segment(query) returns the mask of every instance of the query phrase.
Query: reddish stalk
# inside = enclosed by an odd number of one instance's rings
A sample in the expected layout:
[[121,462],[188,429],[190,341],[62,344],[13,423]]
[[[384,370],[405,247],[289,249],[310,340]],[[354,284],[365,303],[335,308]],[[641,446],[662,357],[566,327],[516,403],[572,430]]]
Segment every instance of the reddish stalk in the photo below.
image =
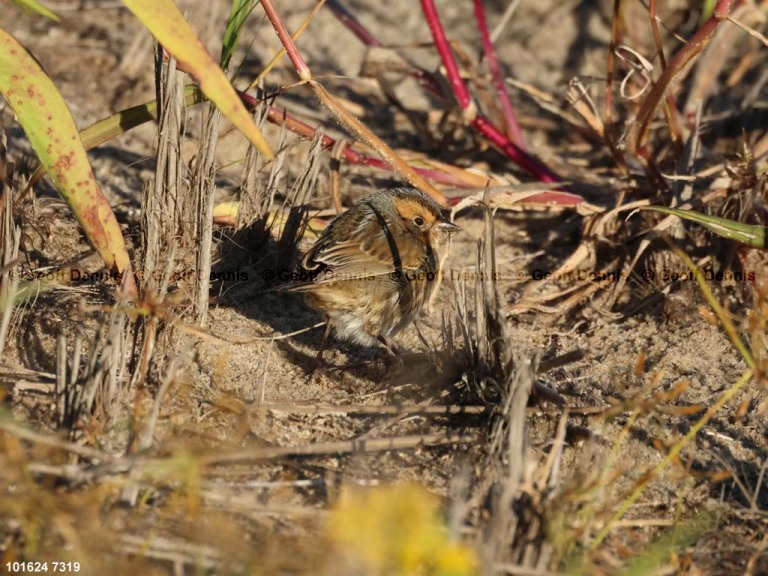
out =
[[539,160],[523,151],[516,145],[484,116],[478,114],[470,124],[474,128],[483,135],[493,144],[524,170],[530,174],[536,177],[543,182],[552,183],[556,183],[561,180],[558,176]]
[[651,120],[675,77],[691,63],[706,47],[720,23],[728,17],[733,8],[734,0],[718,0],[714,13],[696,32],[689,40],[675,55],[670,62],[668,67],[664,69],[659,79],[643,101],[637,115],[637,123],[638,127],[634,139],[635,147],[640,148],[645,145]]
[[468,90],[460,74],[459,69],[433,1],[429,0],[421,0],[422,9],[433,37],[436,48],[446,69],[446,74],[454,95],[464,115],[467,122],[471,121],[477,112]]
[[320,84],[312,79],[311,73],[304,60],[299,53],[291,36],[274,8],[271,0],[261,0],[261,4],[278,35],[298,74],[306,83],[324,106],[335,118],[339,123],[353,135],[367,144],[384,160],[389,164],[412,185],[431,197],[439,204],[443,206],[448,206],[448,199],[426,179],[405,162],[384,142],[377,136],[362,122],[345,108]]
[[[343,6],[337,0],[326,0],[325,6],[327,6],[337,18],[344,25],[365,45],[369,47],[381,47],[385,45],[376,37],[358,20]],[[418,83],[438,97],[442,99],[446,98],[441,85],[432,74],[410,62],[413,67],[412,76],[416,79]]]
[[[469,93],[458,72],[454,78],[460,84],[462,93],[466,95],[466,99],[473,112],[469,113],[464,107],[465,117],[472,116],[466,121],[492,142],[515,163],[538,179],[545,182],[557,182],[561,180],[557,175],[546,166],[531,156],[513,142],[488,119],[483,116],[479,116],[475,107],[470,98]],[[446,97],[441,88],[441,83],[432,75],[423,71],[419,70],[417,79],[432,93],[441,98]],[[382,46],[381,42],[361,24],[355,20],[356,26],[363,29],[364,33],[356,34],[367,46]],[[434,23],[444,39],[443,49],[447,49],[447,54],[452,65],[457,71],[457,66],[441,25],[438,18]],[[341,8],[336,0],[327,0],[326,5],[330,7],[338,6],[346,13],[345,9]],[[432,3],[432,12],[436,17],[437,13]],[[453,94],[457,101],[461,102],[460,96]],[[346,24],[346,20],[341,21]]]
[[475,105],[470,96],[467,88],[459,73],[458,67],[448,41],[433,0],[421,0],[422,8],[429,25],[437,50],[446,69],[447,76],[457,101],[462,110],[465,121],[480,132],[519,166],[543,182],[557,182],[561,180],[557,175],[546,166],[528,154],[508,138],[486,118],[478,113]]
[[[449,201],[424,178],[461,185],[456,179],[440,171],[415,169],[404,162],[357,119],[342,108],[325,90],[321,85],[312,80],[310,71],[274,8],[271,0],[260,0],[298,74],[304,78],[309,86],[342,125],[371,146],[384,160],[377,160],[359,155],[348,147],[343,154],[349,161],[394,170],[403,175],[414,185],[430,195],[444,206]],[[486,118],[478,114],[464,82],[458,74],[458,67],[448,44],[433,3],[422,0],[423,4],[430,4],[434,17],[431,21],[434,28],[443,38],[442,47],[447,50],[446,57],[451,63],[455,74],[451,75],[458,85],[459,102],[465,102],[461,109],[466,113],[467,122],[482,134],[520,166],[543,182],[560,182],[559,178],[550,169],[518,147]],[[270,108],[270,120],[288,124],[289,129],[306,136],[315,132],[312,128],[296,120],[288,121],[287,117],[281,110]],[[356,34],[365,42],[382,45],[357,22],[357,27],[365,32]],[[323,143],[331,148],[334,144],[334,140],[324,136]],[[331,4],[338,5],[332,0]]]
[[[267,118],[272,124],[283,125],[292,132],[300,136],[311,140],[316,133],[316,129],[281,109],[270,105]],[[394,171],[392,165],[380,159],[363,154],[350,147],[346,147],[343,152],[344,159],[351,164],[373,167],[389,171]],[[464,181],[450,174],[436,170],[412,167],[411,168],[422,176],[434,182],[457,187],[473,187],[473,184]],[[249,111],[254,111],[263,101],[243,92],[238,91],[239,97]],[[331,149],[336,145],[337,141],[323,133],[321,143],[324,148]]]
[[374,36],[347,10],[335,0],[327,0],[326,5],[343,24],[361,41],[367,46],[374,47],[381,47],[383,44]]
[[488,28],[487,21],[483,4],[483,0],[473,0],[474,4],[475,16],[477,21],[483,47],[496,91],[500,101],[506,126],[506,135],[517,145],[525,151],[526,147],[523,134],[518,122],[517,117],[504,81],[503,75]]
[[[678,153],[682,152],[682,136],[679,123],[679,115],[673,95],[669,93],[666,96],[666,103],[663,109],[666,121],[669,128],[673,143]],[[656,0],[650,0],[649,5],[649,14],[654,40],[659,58],[660,66],[662,71],[666,69],[667,65],[657,19],[656,14]]]
[[290,33],[275,10],[271,0],[266,0],[261,2],[263,8],[288,56],[301,80],[308,81],[312,78],[308,65],[299,52],[294,42]]

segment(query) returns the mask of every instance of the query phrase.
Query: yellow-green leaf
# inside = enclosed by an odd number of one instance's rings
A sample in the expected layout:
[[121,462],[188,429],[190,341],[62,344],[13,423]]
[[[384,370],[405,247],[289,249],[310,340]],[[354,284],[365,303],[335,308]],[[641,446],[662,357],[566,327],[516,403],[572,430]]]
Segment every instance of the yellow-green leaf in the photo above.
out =
[[66,104],[53,83],[36,61],[12,36],[0,28],[0,92],[13,109],[20,124],[52,182],[67,202],[91,242],[103,259],[110,270],[119,273],[131,273],[130,260],[119,225],[110,206],[96,181],[73,118]]
[[179,68],[188,72],[197,80],[203,93],[212,101],[227,119],[245,135],[248,139],[262,154],[270,159],[274,158],[274,154],[230,83],[223,72],[174,3],[170,0],[123,0],[124,4],[134,13],[173,57],[177,60]]
[[[157,102],[154,100],[149,102],[125,109],[80,130],[80,136],[86,150],[90,150],[140,125],[157,119]],[[189,107],[204,101],[206,99],[197,86],[193,85],[184,88],[185,106]],[[40,166],[29,179],[24,193],[38,182],[45,175],[45,171]]]
[[27,13],[31,13],[35,12],[41,15],[49,18],[55,21],[59,21],[59,17],[54,13],[35,0],[13,0],[11,1]]
[[693,211],[656,206],[641,207],[641,210],[649,210],[677,216],[685,220],[696,222],[718,235],[754,247],[764,249],[768,247],[767,227],[758,225],[750,225],[732,220],[698,213]]
[[[157,101],[153,100],[147,103],[138,105],[118,112],[91,125],[80,131],[80,135],[87,150],[94,148],[124,133],[133,128],[153,120],[157,120]],[[204,101],[204,97],[196,86],[186,86],[184,93],[184,105],[189,107]]]

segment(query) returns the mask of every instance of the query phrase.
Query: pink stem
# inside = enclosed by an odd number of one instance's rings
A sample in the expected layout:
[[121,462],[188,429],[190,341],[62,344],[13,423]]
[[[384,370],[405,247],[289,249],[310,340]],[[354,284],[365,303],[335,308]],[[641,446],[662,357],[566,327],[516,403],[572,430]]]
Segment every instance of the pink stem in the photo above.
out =
[[543,182],[554,183],[560,182],[561,178],[545,165],[535,158],[527,153],[515,144],[502,132],[489,121],[485,116],[478,114],[470,124],[487,138],[505,154],[525,171],[534,176]]
[[[506,155],[521,167],[540,180],[546,182],[557,182],[561,180],[553,171],[531,156],[508,138],[485,117],[475,113],[474,118],[469,119],[470,124],[492,142]],[[422,0],[425,13],[429,10],[432,17],[427,16],[434,34],[439,35],[443,41],[441,45],[435,36],[435,44],[448,51],[444,57],[441,51],[441,56],[447,69],[452,69],[456,71],[454,79],[459,87],[455,97],[460,104],[463,98],[458,94],[465,94],[467,105],[461,109],[466,111],[470,106],[471,100],[466,86],[458,73],[458,69],[438,16],[433,1]],[[432,75],[422,71],[418,78],[421,83],[434,94],[441,98],[445,97],[440,84]],[[367,46],[382,46],[381,42],[360,23],[355,21],[358,28],[363,29],[362,33],[354,32]],[[337,0],[326,0],[329,7],[335,6],[347,13],[339,4]],[[349,20],[342,20],[347,25]],[[334,15],[339,13],[334,10]],[[453,87],[455,82],[451,81]]]
[[446,73],[455,96],[468,122],[518,165],[535,177],[544,182],[557,182],[561,179],[546,166],[531,156],[513,142],[500,130],[493,125],[488,119],[477,112],[464,82],[459,73],[457,65],[435,7],[433,0],[421,0],[421,5],[433,35],[436,48],[446,69]]
[[[337,18],[343,24],[365,45],[369,47],[380,47],[385,45],[377,38],[344,7],[336,0],[326,0],[326,5],[333,13]],[[422,86],[439,98],[443,99],[447,98],[440,83],[434,75],[413,65],[414,69],[412,75],[417,81]]]
[[364,27],[354,16],[335,0],[326,0],[326,5],[342,23],[362,41],[366,46],[375,47],[379,47],[383,44]]
[[506,124],[506,132],[513,142],[522,149],[526,149],[523,133],[519,125],[515,111],[509,96],[503,75],[489,31],[482,0],[473,0],[476,18],[484,51],[488,61],[488,66],[491,73],[496,91],[500,100]]
[[[283,125],[292,132],[307,139],[312,139],[316,133],[316,129],[302,121],[288,114],[276,106],[269,106],[268,121],[278,125]],[[346,147],[343,153],[345,160],[351,164],[367,166],[392,171],[392,166],[388,163],[377,158],[371,157],[356,151],[350,147]],[[437,170],[412,167],[419,174],[432,181],[456,187],[468,187],[467,183],[451,174]],[[239,98],[251,112],[263,102],[246,93],[238,91]],[[335,147],[336,140],[324,134],[322,138],[322,146],[328,149]]]
[[286,51],[300,79],[306,81],[311,80],[311,73],[308,66],[298,50],[289,32],[273,6],[272,0],[261,0],[261,4],[279,39]]
[[434,2],[431,0],[421,0],[422,9],[425,15],[433,37],[436,48],[446,69],[446,74],[454,94],[459,105],[463,111],[467,111],[473,103],[468,90],[460,74],[458,66],[452,52],[443,27],[440,21]]

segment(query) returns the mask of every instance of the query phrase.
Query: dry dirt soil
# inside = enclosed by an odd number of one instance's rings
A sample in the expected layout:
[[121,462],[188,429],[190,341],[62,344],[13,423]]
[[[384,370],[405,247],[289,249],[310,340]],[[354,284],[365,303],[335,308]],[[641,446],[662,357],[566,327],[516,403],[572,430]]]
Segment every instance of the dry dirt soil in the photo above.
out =
[[[274,242],[243,247],[227,227],[216,228],[218,269],[236,268],[244,281],[215,284],[205,333],[167,324],[158,340],[147,385],[137,392],[127,371],[109,414],[93,415],[72,435],[55,428],[53,382],[58,335],[64,334],[71,358],[74,336],[82,334],[86,356],[105,313],[78,313],[78,307],[112,303],[109,285],[79,282],[49,288],[17,312],[0,364],[6,406],[26,427],[116,456],[126,453],[132,430],[146,422],[154,405],[160,410],[147,453],[159,457],[286,448],[285,457],[242,458],[193,470],[177,463],[141,485],[134,507],[124,505],[130,473],[80,470],[74,477],[41,471],[40,507],[50,506],[71,529],[44,531],[34,549],[24,520],[0,522],[0,548],[8,559],[20,548],[47,555],[67,541],[82,557],[85,573],[100,574],[114,561],[113,573],[195,573],[195,566],[213,565],[212,573],[295,573],[314,574],[332,564],[324,547],[326,511],[343,487],[415,482],[437,495],[455,517],[451,526],[479,551],[486,573],[505,571],[499,562],[526,564],[523,557],[493,552],[486,526],[493,490],[484,491],[498,395],[479,375],[458,329],[465,305],[473,313],[477,246],[484,229],[483,210],[471,207],[455,217],[463,232],[452,246],[447,279],[432,310],[397,337],[401,358],[331,340],[326,355],[329,368],[307,381],[323,330],[272,340],[321,321],[296,295],[274,291],[261,279],[274,263]],[[539,374],[525,413],[525,471],[516,503],[522,493],[545,524],[532,529],[540,570],[617,573],[642,552],[658,560],[658,574],[768,574],[768,492],[763,476],[768,462],[765,387],[750,382],[729,402],[630,507],[597,555],[586,553],[590,541],[641,480],[691,428],[706,408],[712,406],[747,371],[747,364],[713,317],[695,282],[674,283],[648,274],[632,276],[611,305],[606,299],[616,279],[587,292],[575,277],[530,288],[536,273],[552,273],[583,243],[585,216],[574,211],[532,210],[495,212],[496,287],[507,318],[508,345],[518,365],[577,352],[570,362]],[[23,17],[17,9],[3,5],[0,23],[32,52],[61,89],[79,127],[155,97],[152,38],[118,1],[50,1],[62,22]],[[578,76],[596,95],[603,91],[612,3],[522,1],[497,42],[508,76],[550,95],[554,109],[563,110],[569,81]],[[359,78],[367,51],[326,9],[320,11],[298,43],[316,75],[378,134],[397,147],[417,149],[445,162],[526,180],[507,160],[473,141],[466,145],[425,142],[397,109],[386,101],[373,80]],[[597,141],[582,136],[540,103],[545,98],[515,87],[512,92],[530,148],[582,191],[592,205],[611,210],[625,187]],[[137,251],[142,187],[155,176],[156,126],[146,124],[89,152],[98,180],[110,200],[133,248]],[[44,183],[25,204],[23,259],[37,269],[77,261],[99,269],[67,208]],[[379,3],[349,0],[348,7],[386,43],[402,46],[414,60],[431,69],[438,65],[418,3],[399,0]],[[344,134],[308,91],[297,86],[285,60],[266,78],[265,89],[280,93],[274,103],[335,137]],[[279,48],[277,40],[258,6],[246,32],[240,79],[252,79]],[[222,201],[235,198],[245,144],[227,125],[217,151],[217,193]],[[227,2],[178,1],[214,54],[229,11]],[[479,44],[470,2],[437,2],[451,35],[475,63]],[[394,174],[341,164],[344,203],[400,181]],[[289,133],[277,199],[282,199],[307,162],[308,143]],[[754,283],[713,282],[716,297],[743,318],[752,306]],[[433,122],[436,103],[407,81],[396,89],[403,104]],[[30,163],[28,147],[8,108],[1,108],[9,154]],[[330,208],[330,156],[324,152],[311,206]],[[290,30],[298,26],[314,2],[277,2]],[[471,405],[476,413],[448,415],[406,411],[416,405]],[[181,153],[193,163],[202,116],[192,110],[188,118],[189,147]],[[190,294],[181,285],[164,308],[183,318]],[[739,130],[727,140],[706,163],[716,165],[738,149]],[[686,272],[684,264],[667,253],[645,270]],[[620,248],[607,238],[593,264],[599,271]],[[576,286],[574,301],[533,298]],[[507,2],[487,1],[489,20],[497,23]],[[662,17],[679,18],[680,2],[664,3]],[[745,270],[758,274],[762,259],[742,257]],[[241,345],[210,336],[211,332],[230,339],[264,337]],[[643,28],[632,41],[652,53]],[[538,480],[553,453],[558,455],[554,471]],[[339,564],[327,573],[361,573]],[[674,541],[674,528],[686,526],[686,536]],[[267,127],[270,143],[279,140],[278,129]],[[6,484],[0,498],[12,497]],[[722,254],[734,247],[719,243]]]

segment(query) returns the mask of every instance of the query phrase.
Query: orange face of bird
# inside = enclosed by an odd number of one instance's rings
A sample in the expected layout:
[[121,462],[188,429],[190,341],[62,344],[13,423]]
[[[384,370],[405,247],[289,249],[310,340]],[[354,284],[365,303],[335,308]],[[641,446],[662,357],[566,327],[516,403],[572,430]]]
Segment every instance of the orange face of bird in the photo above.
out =
[[424,242],[428,241],[430,230],[436,225],[444,221],[440,214],[436,214],[427,207],[417,201],[409,199],[404,199],[395,203],[396,210],[401,219],[406,229],[412,234]]

